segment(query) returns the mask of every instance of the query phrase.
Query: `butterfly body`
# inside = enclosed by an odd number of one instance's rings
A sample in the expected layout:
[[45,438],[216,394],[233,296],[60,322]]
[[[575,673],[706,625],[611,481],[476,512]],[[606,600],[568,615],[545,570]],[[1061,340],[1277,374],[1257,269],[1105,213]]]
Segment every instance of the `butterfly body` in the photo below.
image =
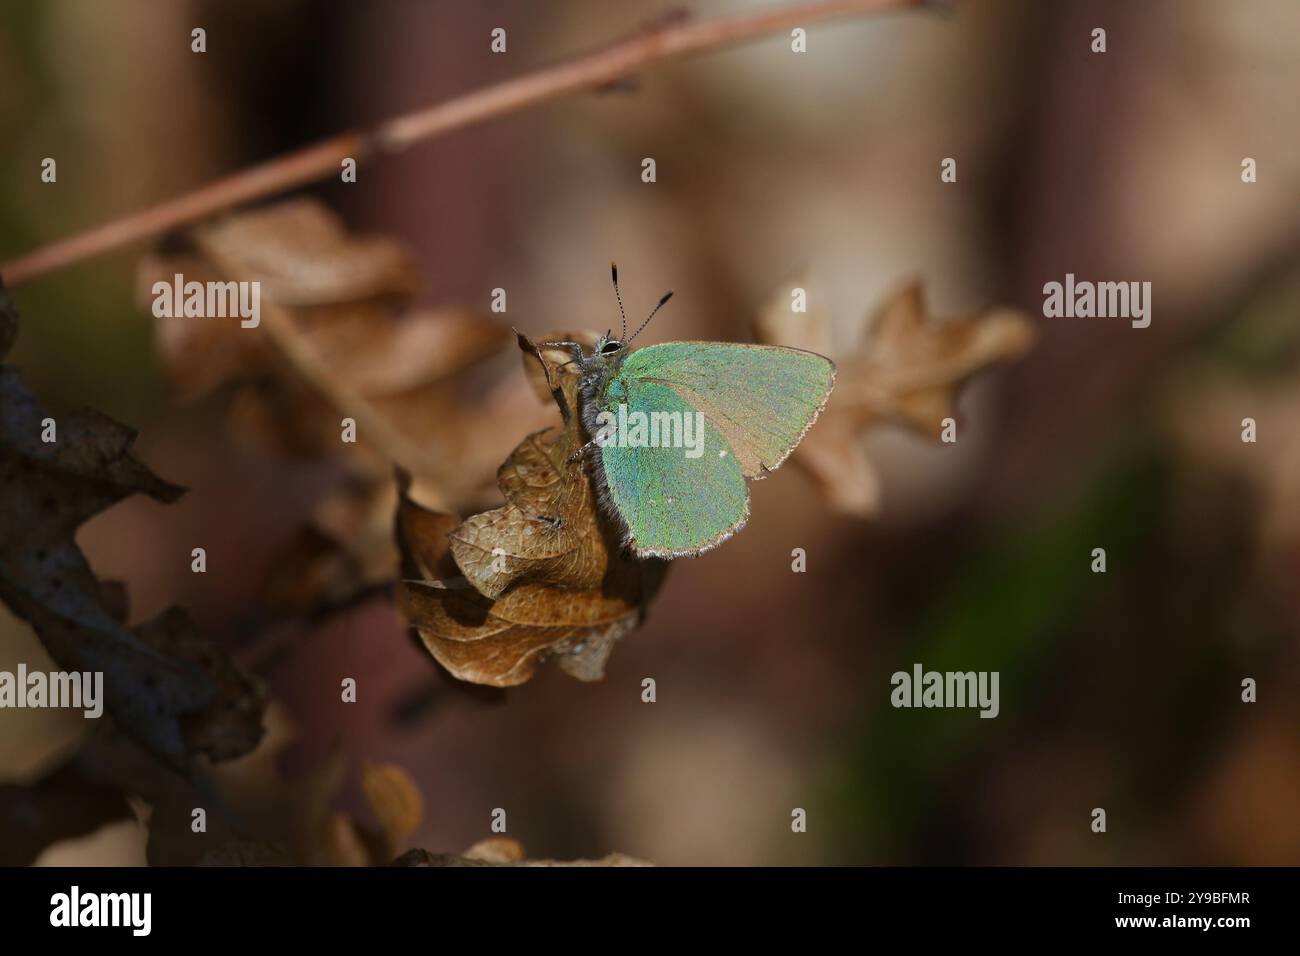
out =
[[641,557],[692,557],[719,545],[744,526],[750,513],[746,479],[760,479],[783,462],[818,417],[830,394],[835,374],[833,362],[815,353],[780,347],[728,343],[670,342],[630,351],[623,342],[602,337],[589,355],[574,347],[574,360],[579,369],[580,415],[591,444],[586,455],[602,509],[622,528],[625,546]]

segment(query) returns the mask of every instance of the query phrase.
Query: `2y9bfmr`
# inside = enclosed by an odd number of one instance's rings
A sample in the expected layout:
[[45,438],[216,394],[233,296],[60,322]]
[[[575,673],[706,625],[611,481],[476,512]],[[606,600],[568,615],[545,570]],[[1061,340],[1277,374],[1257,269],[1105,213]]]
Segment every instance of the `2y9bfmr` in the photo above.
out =
[[[1186,902],[1193,904],[1241,904],[1250,902],[1249,892],[1189,892],[1186,896]],[[1170,894],[1176,896],[1180,894]]]
[[1118,892],[1118,902],[1122,904],[1135,904],[1149,907],[1157,903],[1172,904],[1184,903],[1198,905],[1229,904],[1250,904],[1250,892],[1227,892],[1223,891],[1203,892],[1190,891],[1186,892],[1169,891],[1163,894],[1151,893],[1139,894]]

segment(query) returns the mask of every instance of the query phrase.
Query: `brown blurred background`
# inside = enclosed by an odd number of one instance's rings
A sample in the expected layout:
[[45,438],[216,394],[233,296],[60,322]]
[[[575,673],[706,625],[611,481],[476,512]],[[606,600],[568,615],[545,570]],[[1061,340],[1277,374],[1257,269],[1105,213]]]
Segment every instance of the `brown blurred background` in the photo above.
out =
[[[473,691],[450,680],[407,636],[390,602],[371,600],[298,637],[263,669],[280,719],[297,728],[282,769],[301,774],[339,743],[351,760],[392,762],[409,769],[425,797],[426,819],[410,844],[454,853],[487,835],[493,807],[534,857],[598,857],[615,850],[659,863],[1300,864],[1300,219],[1300,6],[1287,0],[1036,3],[1023,0],[842,21],[812,28],[802,57],[781,37],[646,71],[629,90],[574,96],[457,133],[361,169],[357,184],[312,188],[355,229],[398,239],[418,262],[426,301],[486,308],[494,286],[508,289],[508,322],[525,331],[609,327],[616,317],[606,263],[618,259],[630,313],[642,314],[667,287],[677,291],[647,339],[748,340],[759,305],[809,269],[841,344],[902,280],[919,277],[939,318],[1010,304],[1033,315],[1042,337],[1026,359],[978,378],[961,396],[962,439],[951,449],[887,427],[866,437],[883,485],[880,515],[868,521],[831,513],[793,468],[754,486],[751,525],[724,548],[675,566],[645,625],[616,647],[603,683],[582,684],[551,667],[510,691]],[[662,3],[385,1],[364,3],[5,1],[0,8],[0,259],[170,196],[256,160],[597,47],[666,12]],[[14,291],[25,320],[13,361],[51,407],[93,406],[141,430],[140,457],[191,492],[174,507],[132,499],[91,520],[78,538],[99,574],[129,583],[134,618],[179,602],[231,649],[257,641],[258,593],[268,562],[339,476],[336,467],[251,452],[224,428],[220,400],[169,401],[149,315],[132,294],[138,247],[46,277]],[[1001,671],[1001,715],[891,709],[889,675],[912,666]],[[1042,319],[1042,285],[1069,272],[1085,279],[1152,282],[1153,324],[1143,331],[1115,319]],[[0,781],[25,781],[75,746],[84,723],[61,712],[0,712]],[[47,850],[45,861],[143,861],[143,828],[124,823]],[[0,667],[46,659],[27,627],[0,610]],[[760,4],[700,1],[689,6],[701,18]],[[59,157],[58,188],[38,183],[43,156]],[[339,677],[359,679],[359,703],[339,706]],[[207,546],[209,574],[190,574],[189,549]],[[490,53],[489,30],[507,28],[508,54]],[[1092,548],[1108,548],[1108,573],[1089,573]],[[1259,442],[1239,442],[1242,417],[1258,419]],[[1091,808],[1108,809],[1108,833],[1089,832]],[[958,158],[958,183],[939,182],[942,158]],[[208,53],[190,53],[192,27],[208,29]],[[1240,702],[1242,678],[1259,681],[1259,703]],[[807,549],[808,573],[791,574],[791,548]],[[808,833],[790,832],[791,808],[808,810]],[[642,678],[656,678],[658,703],[641,703]],[[1107,29],[1107,53],[1090,52],[1092,28]],[[1242,158],[1258,161],[1258,183],[1241,182]],[[658,182],[640,182],[645,156],[656,158]]]

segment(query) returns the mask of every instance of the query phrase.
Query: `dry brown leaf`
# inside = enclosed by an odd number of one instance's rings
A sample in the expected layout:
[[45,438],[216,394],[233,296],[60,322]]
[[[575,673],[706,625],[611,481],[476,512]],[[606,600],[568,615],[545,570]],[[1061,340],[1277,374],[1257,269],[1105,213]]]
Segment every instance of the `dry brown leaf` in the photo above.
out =
[[[598,509],[583,459],[572,460],[584,441],[577,412],[579,376],[566,351],[539,348],[525,337],[519,336],[526,371],[535,376],[540,369],[544,390],[560,407],[564,425],[527,436],[498,470],[498,484],[507,505],[469,518],[451,534],[451,552],[460,571],[479,592],[494,600],[512,586],[527,583],[563,589],[592,589],[604,582],[620,555],[617,533]],[[580,341],[593,339],[594,333],[566,332]]]
[[398,410],[411,404],[429,413],[428,398],[464,369],[503,350],[510,341],[510,331],[484,314],[461,308],[412,310],[411,301],[420,284],[414,263],[397,244],[383,238],[352,236],[329,210],[313,200],[295,199],[200,226],[173,245],[180,247],[145,259],[137,275],[141,298],[151,300],[155,283],[172,284],[177,273],[186,281],[246,281],[261,284],[261,325],[243,329],[237,319],[161,318],[155,326],[174,388],[187,398],[228,382],[248,386],[238,409],[241,423],[262,413],[261,433],[280,449],[327,458],[347,458],[357,470],[363,465],[339,439],[340,416],[356,417],[360,443],[379,450],[381,460],[368,463],[385,477],[393,460],[416,472],[436,458],[419,452],[425,444],[438,445],[443,433],[459,427],[457,422],[426,415],[421,431],[409,434],[391,422]]
[[636,560],[619,550],[616,531],[598,510],[585,464],[569,460],[583,441],[576,411],[578,376],[520,336],[526,358],[541,363],[565,422],[561,427],[527,437],[499,469],[499,483],[507,505],[452,526],[453,520],[414,503],[403,484],[398,511],[398,539],[407,560],[409,580],[402,583],[402,608],[434,657],[458,679],[497,686],[513,686],[527,681],[544,659],[551,659],[580,680],[599,680],[614,643],[642,622],[645,607],[661,582],[666,562]]
[[513,585],[528,583],[564,588],[597,588],[608,572],[612,555],[617,554],[617,542],[605,532],[608,524],[597,516],[592,488],[581,463],[567,461],[576,448],[570,435],[555,429],[527,436],[498,471],[499,485],[507,503],[504,507],[470,517],[450,535],[451,552],[464,576],[486,597],[497,598]]
[[1021,358],[1031,347],[1037,334],[1026,316],[1012,309],[992,309],[971,317],[936,323],[927,318],[921,285],[914,282],[905,286],[884,304],[861,342],[851,354],[837,355],[829,349],[828,316],[815,307],[806,313],[793,313],[787,292],[781,292],[762,309],[756,325],[760,342],[818,351],[837,360],[837,387],[818,423],[795,452],[792,460],[811,476],[824,498],[836,509],[863,517],[876,513],[879,503],[879,482],[859,438],[865,429],[883,423],[901,424],[937,441],[945,418],[954,417],[958,391],[971,376],[999,362]]
[[[295,199],[201,225],[142,262],[137,278],[141,302],[152,303],[154,283],[226,281],[257,281],[261,288],[261,324],[244,329],[237,318],[158,318],[154,327],[174,393],[188,399],[224,386],[230,393],[228,412],[231,434],[264,450],[338,462],[348,473],[344,486],[325,495],[308,527],[268,564],[275,571],[264,596],[273,610],[290,615],[314,610],[393,579],[396,563],[391,540],[393,463],[409,471],[427,499],[447,509],[472,507],[491,496],[491,474],[510,449],[510,437],[496,425],[506,419],[528,428],[542,428],[548,415],[513,372],[509,330],[486,314],[466,308],[415,308],[411,302],[420,284],[414,262],[398,245],[386,239],[353,235],[322,205],[310,199]],[[356,444],[341,441],[341,420],[356,421]],[[291,578],[297,559],[309,561],[300,579]]]
[[410,774],[401,767],[391,764],[367,764],[362,771],[362,787],[369,806],[382,827],[387,843],[385,862],[396,854],[398,848],[419,826],[423,819],[424,805],[422,794]]
[[[141,493],[163,502],[175,501],[184,491],[159,479],[129,453],[136,434],[124,426],[91,410],[60,416],[55,423],[57,441],[42,441],[43,422],[48,416],[13,368],[0,366],[0,598],[35,629],[51,656],[64,670],[103,673],[104,706],[120,727],[154,755],[178,768],[201,752],[216,760],[228,759],[251,750],[259,740],[264,702],[260,685],[237,670],[226,654],[200,635],[185,612],[175,607],[134,628],[126,627],[126,593],[119,585],[98,581],[75,541],[76,529],[92,515],[133,494]],[[10,340],[18,319],[0,289],[0,340]]]
[[432,655],[458,679],[500,687],[520,685],[530,679],[542,660],[552,659],[578,680],[591,681],[603,678],[605,664],[616,641],[638,626],[644,613],[634,600],[642,593],[639,581],[617,586],[618,590],[608,597],[599,590],[570,591],[537,585],[521,585],[494,602],[464,583],[404,582],[404,610]]
[[498,865],[518,863],[526,859],[526,852],[522,844],[512,838],[499,836],[482,839],[462,854],[467,859]]
[[[543,660],[552,659],[573,676],[587,681],[600,679],[615,641],[637,627],[644,615],[643,606],[657,588],[663,571],[622,557],[613,563],[602,585],[588,589],[569,589],[530,583],[516,584],[495,601],[479,592],[463,577],[426,581],[404,580],[401,593],[403,610],[432,655],[457,679],[495,686],[514,686],[528,681]],[[420,521],[426,525],[455,524],[454,519],[422,509],[404,496],[401,508],[402,522]],[[431,545],[426,538],[422,543],[427,553]]]

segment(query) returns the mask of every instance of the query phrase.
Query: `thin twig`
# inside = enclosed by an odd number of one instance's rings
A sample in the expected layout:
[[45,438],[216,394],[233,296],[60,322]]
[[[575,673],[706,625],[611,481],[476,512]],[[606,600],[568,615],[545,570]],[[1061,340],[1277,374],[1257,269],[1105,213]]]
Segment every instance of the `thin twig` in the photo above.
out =
[[348,132],[227,176],[196,190],[40,248],[0,265],[0,276],[11,287],[81,261],[213,216],[230,208],[338,174],[345,158],[360,160],[403,150],[415,143],[579,91],[610,86],[642,67],[745,42],[830,19],[918,6],[925,0],[821,0],[804,4],[748,12],[701,22],[676,20],[655,26],[601,49],[387,121],[368,132]]

